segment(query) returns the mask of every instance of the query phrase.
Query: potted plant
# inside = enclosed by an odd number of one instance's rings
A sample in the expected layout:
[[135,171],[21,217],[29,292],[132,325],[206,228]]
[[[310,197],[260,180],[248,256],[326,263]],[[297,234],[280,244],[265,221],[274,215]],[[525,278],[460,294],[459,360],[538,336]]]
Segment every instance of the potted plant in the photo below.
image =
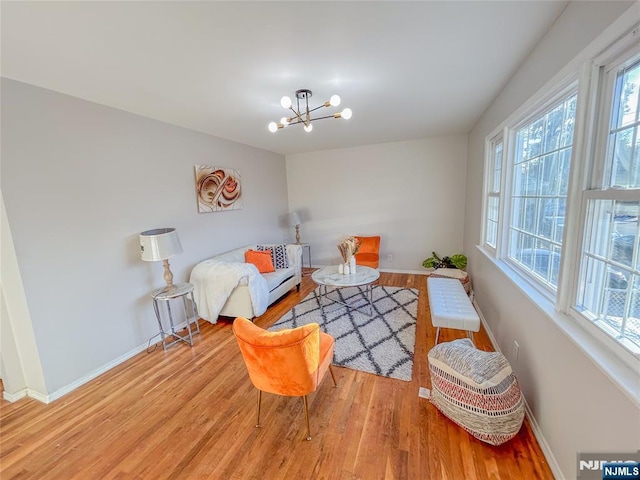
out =
[[467,263],[467,257],[463,254],[455,254],[451,256],[445,256],[440,258],[436,252],[432,252],[432,257],[427,258],[422,264],[425,268],[452,268],[456,269],[465,270]]

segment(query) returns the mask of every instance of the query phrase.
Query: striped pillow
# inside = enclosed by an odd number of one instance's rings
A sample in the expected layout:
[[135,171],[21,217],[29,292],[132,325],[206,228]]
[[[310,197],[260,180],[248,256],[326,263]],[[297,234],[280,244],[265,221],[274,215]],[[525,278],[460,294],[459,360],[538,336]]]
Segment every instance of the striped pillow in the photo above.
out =
[[287,249],[286,244],[281,244],[277,245],[257,245],[256,250],[259,251],[266,251],[270,250],[274,267],[277,269],[284,269],[289,268],[289,263],[287,255]]
[[476,349],[470,339],[462,339],[439,344],[429,351],[428,358],[432,387],[430,400],[441,412],[476,438],[492,445],[499,445],[513,438],[521,428],[525,414],[524,404],[518,382],[506,358],[500,352],[486,352]]

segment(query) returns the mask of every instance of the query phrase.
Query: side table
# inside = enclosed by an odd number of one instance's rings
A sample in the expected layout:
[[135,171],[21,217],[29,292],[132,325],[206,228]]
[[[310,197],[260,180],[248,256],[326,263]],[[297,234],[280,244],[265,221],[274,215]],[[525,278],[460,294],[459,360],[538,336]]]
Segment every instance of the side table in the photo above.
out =
[[[193,348],[193,340],[192,323],[195,323],[195,333],[200,333],[197,308],[193,294],[194,286],[189,283],[175,285],[175,288],[169,290],[165,287],[155,290],[151,294],[153,301],[154,310],[158,321],[163,347],[165,350],[170,346],[181,341],[187,343]],[[176,332],[171,309],[171,300],[178,298],[182,298],[184,313],[188,335],[180,335]],[[162,324],[159,305],[159,302],[165,302],[171,331],[165,332]],[[186,299],[190,295],[191,305],[191,315],[189,315]],[[172,336],[176,339],[167,344],[164,339],[168,336]]]
[[311,251],[310,244],[308,244],[304,243],[299,245],[302,247],[302,265],[301,265],[304,269],[304,256],[305,250],[307,250],[308,258],[308,268],[310,269],[312,268],[311,263]]

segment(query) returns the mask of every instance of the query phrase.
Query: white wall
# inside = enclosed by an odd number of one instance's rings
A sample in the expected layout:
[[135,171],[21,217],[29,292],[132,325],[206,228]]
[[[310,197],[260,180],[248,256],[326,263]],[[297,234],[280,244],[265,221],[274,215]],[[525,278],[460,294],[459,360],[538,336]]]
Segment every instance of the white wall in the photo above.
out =
[[[571,340],[552,319],[536,306],[497,266],[473,246],[480,242],[484,144],[485,137],[566,65],[630,6],[631,2],[572,2],[563,13],[469,134],[469,154],[464,245],[470,257],[469,269],[473,278],[477,301],[502,351],[510,358],[535,418],[560,470],[560,478],[576,478],[576,460],[578,452],[634,452],[640,449],[640,410]],[[515,339],[521,344],[518,363],[512,357],[512,346]],[[640,20],[636,11],[625,13],[625,19],[632,14],[631,22]]]
[[[420,265],[434,250],[443,255],[459,253],[462,249],[467,147],[467,135],[452,136],[290,155],[286,157],[289,203],[290,210],[302,210],[305,220],[301,228],[302,241],[311,244],[313,263],[318,265],[335,264],[341,259],[336,245],[342,237],[348,234],[361,235],[381,235],[381,270],[427,271]],[[387,261],[387,254],[392,254],[393,260]]]
[[42,394],[46,391],[44,376],[34,337],[33,329],[13,242],[6,212],[3,195],[0,190],[0,336],[0,352],[2,363],[0,364],[3,381],[4,393],[8,394],[8,398],[16,399],[26,395],[30,391]]
[[[199,261],[213,255],[252,242],[282,241],[286,233],[278,222],[287,211],[286,169],[283,156],[177,127],[7,79],[2,79],[2,145],[1,186],[47,391],[48,395],[79,380],[145,344],[158,330],[148,292],[163,285],[161,264],[140,261],[138,233],[156,227],[176,227],[185,252],[170,260],[176,283],[187,281],[192,267]],[[194,164],[216,165],[238,169],[242,176],[244,210],[203,214],[197,213],[194,183]]]

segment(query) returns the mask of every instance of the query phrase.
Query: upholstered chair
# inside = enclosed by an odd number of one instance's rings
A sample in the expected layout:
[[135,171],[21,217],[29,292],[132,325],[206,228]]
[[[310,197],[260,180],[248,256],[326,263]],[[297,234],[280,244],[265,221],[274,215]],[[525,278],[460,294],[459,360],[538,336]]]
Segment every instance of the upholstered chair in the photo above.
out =
[[378,269],[379,264],[380,236],[371,236],[367,237],[355,236],[356,239],[361,242],[358,252],[355,256],[356,264]]
[[337,384],[331,364],[334,352],[334,337],[320,331],[319,324],[314,323],[295,328],[272,332],[262,329],[243,317],[237,317],[233,324],[233,331],[239,346],[251,380],[258,391],[256,427],[260,427],[260,412],[262,391],[285,396],[303,396],[307,430],[307,440],[311,440],[307,395],[315,391],[328,370],[331,374],[335,387]]

